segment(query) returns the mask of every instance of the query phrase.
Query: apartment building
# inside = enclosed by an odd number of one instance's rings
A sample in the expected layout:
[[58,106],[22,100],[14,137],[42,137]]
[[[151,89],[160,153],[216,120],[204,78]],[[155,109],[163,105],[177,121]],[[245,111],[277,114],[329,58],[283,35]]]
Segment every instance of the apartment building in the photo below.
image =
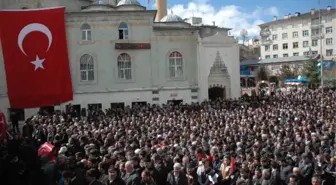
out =
[[259,59],[260,57],[260,43],[259,39],[249,39],[247,43],[247,45],[241,44],[239,44],[240,54],[240,61],[242,61],[252,59]]
[[[304,61],[321,53],[321,47],[322,49],[322,54],[325,60],[332,60],[336,54],[336,9],[329,6],[325,9],[317,10],[312,8],[311,11],[304,13],[297,12],[293,15],[289,14],[285,15],[282,20],[275,16],[273,21],[259,25],[261,29],[260,33],[261,51],[261,61],[258,63],[266,65],[272,74],[270,75],[275,75],[282,65],[287,63],[300,68],[300,67]],[[320,39],[322,39],[322,48],[320,44]]]

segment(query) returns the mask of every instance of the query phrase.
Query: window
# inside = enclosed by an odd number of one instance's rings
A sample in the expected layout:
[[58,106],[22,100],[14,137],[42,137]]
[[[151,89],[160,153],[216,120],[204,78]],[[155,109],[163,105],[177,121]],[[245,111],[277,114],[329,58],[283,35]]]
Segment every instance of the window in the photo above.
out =
[[312,29],[312,35],[315,36],[319,35],[319,29]]
[[88,54],[84,54],[80,59],[80,80],[83,81],[94,81],[94,60],[92,56]]
[[277,34],[273,34],[275,35],[272,35],[272,40],[277,40],[278,38]]
[[104,4],[104,0],[97,0],[97,3],[100,4]]
[[278,45],[276,44],[273,45],[273,50],[278,50]]
[[332,45],[333,42],[332,38],[327,38],[326,41],[326,45]]
[[81,26],[82,37],[82,41],[90,41],[92,40],[91,33],[92,35],[91,30],[91,28],[89,24],[86,23]]
[[182,77],[183,73],[183,61],[182,54],[178,52],[174,51],[176,52],[172,52],[169,56],[169,72],[170,78],[175,78]]
[[284,43],[283,45],[283,49],[286,49],[284,50],[288,49],[288,43]]
[[329,49],[327,50],[326,51],[326,56],[333,56],[333,49]]
[[332,20],[332,15],[330,14],[325,17],[325,22],[331,22]]
[[288,54],[283,54],[284,59],[285,58],[288,57]]
[[293,38],[298,38],[298,32],[293,32],[292,35]]
[[273,54],[273,58],[278,58],[278,55],[276,53],[274,56]]
[[318,40],[312,40],[312,46],[318,46]]
[[299,46],[298,42],[293,42],[293,48],[298,48]]
[[126,54],[127,53],[123,53],[119,55],[117,60],[118,70],[118,78],[122,80],[131,80],[132,78],[132,68],[131,59],[130,55]]
[[270,55],[266,55],[265,58],[266,59],[270,58]]
[[125,23],[120,23],[118,30],[119,35],[119,39],[124,40],[128,39],[128,25]]
[[303,30],[303,35],[304,37],[309,36],[309,31],[307,30]]
[[97,111],[102,109],[102,104],[101,103],[98,103],[94,104],[88,104],[88,109],[93,111]]
[[312,51],[311,55],[312,53],[312,56],[314,56],[318,54],[318,51]]
[[309,56],[310,54],[310,52],[308,51],[304,52],[303,53],[304,56]]
[[125,105],[125,103],[121,102],[117,103],[111,103],[111,109],[124,109]]
[[320,21],[319,18],[315,18],[311,20],[311,25],[319,25]]
[[269,51],[270,50],[270,46],[266,45],[268,46],[265,46],[265,51]]
[[326,27],[326,34],[332,33],[332,27]]
[[287,33],[283,33],[282,35],[282,39],[287,39],[288,38],[288,34]]
[[293,53],[293,56],[299,56],[299,54],[300,53],[297,52]]
[[309,41],[303,41],[303,47],[309,47]]
[[8,114],[9,112],[8,119],[10,121],[15,118],[16,119],[19,121],[24,121],[25,119],[25,113],[24,109],[20,109],[8,108]]

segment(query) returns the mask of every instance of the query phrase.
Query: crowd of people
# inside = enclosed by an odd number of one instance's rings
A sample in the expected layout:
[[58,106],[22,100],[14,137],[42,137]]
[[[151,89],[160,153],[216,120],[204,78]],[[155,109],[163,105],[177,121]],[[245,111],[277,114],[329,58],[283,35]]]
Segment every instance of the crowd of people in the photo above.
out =
[[[0,185],[7,185],[323,185],[334,185],[336,173],[336,93],[334,89],[301,89],[285,93],[278,91],[267,97],[247,96],[233,100],[220,100],[189,104],[145,105],[106,110],[90,110],[86,117],[78,116],[70,111],[49,114],[42,112],[26,120],[22,130],[13,130],[10,137],[1,143],[0,154]],[[54,146],[48,155],[38,156],[38,147],[46,141]]]

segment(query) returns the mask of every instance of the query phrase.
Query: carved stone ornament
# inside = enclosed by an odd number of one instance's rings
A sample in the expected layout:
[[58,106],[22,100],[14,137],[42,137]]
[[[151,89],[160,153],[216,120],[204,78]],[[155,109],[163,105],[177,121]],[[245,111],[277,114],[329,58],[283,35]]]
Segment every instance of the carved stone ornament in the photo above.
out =
[[228,75],[228,71],[226,66],[223,61],[220,55],[220,52],[218,51],[217,50],[215,60],[212,67],[211,66],[210,74],[223,74]]

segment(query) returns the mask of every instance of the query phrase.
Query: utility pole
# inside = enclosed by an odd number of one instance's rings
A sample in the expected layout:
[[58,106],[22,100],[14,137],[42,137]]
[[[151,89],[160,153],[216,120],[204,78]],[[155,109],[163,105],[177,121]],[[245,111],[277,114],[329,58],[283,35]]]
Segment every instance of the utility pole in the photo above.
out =
[[321,13],[322,9],[321,8],[320,0],[318,0],[319,8],[319,28],[320,50],[320,75],[321,80],[320,84],[322,88],[324,86],[323,75],[323,70],[324,66],[323,61],[323,55],[322,51],[323,52],[322,48],[323,40],[322,41],[323,35],[323,29]]

